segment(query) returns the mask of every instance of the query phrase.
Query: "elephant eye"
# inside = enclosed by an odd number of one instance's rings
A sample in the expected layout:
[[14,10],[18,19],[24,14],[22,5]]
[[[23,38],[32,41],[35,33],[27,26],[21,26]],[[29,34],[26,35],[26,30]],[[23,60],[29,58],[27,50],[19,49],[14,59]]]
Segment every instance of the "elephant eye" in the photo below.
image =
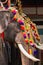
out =
[[18,30],[19,33],[20,29],[20,26],[18,22],[14,21],[13,20],[14,24],[13,22],[14,28],[14,29],[17,33]]
[[20,26],[19,23],[16,23],[16,27],[20,30]]

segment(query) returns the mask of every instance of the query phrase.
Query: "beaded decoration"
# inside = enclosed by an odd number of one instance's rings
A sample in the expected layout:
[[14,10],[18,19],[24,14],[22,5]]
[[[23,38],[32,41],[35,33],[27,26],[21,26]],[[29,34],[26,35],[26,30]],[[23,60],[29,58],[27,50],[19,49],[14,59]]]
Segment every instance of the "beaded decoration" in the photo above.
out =
[[[34,44],[35,44],[30,32],[31,32],[30,28],[31,28],[30,26],[25,20],[17,19],[16,16],[15,16],[17,11],[13,9],[11,12],[14,14],[13,20],[15,20],[20,24],[20,28],[21,28],[24,39],[24,40],[26,44],[30,44],[31,46],[36,48]],[[29,54],[32,54],[32,49],[28,49]],[[35,27],[31,25],[32,27],[32,31],[33,29],[34,31]],[[24,21],[25,21],[25,22],[24,23]]]

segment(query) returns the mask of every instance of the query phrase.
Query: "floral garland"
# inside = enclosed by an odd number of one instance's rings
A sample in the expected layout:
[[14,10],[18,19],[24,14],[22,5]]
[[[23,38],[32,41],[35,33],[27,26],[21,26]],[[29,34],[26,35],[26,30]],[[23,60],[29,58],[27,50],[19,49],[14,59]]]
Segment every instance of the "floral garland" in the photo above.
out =
[[[29,42],[31,46],[35,47],[36,48],[36,46],[33,43],[32,39],[30,38],[29,30],[28,29],[29,26],[27,26],[25,27],[24,21],[20,19],[15,18],[15,16],[17,11],[15,9],[11,10],[12,13],[14,14],[14,16],[13,19],[14,21],[16,20],[20,24],[20,28],[21,28],[23,35],[25,43],[29,45]],[[28,50],[29,53],[32,54],[32,49],[30,49]],[[25,32],[25,28],[27,29]],[[27,32],[26,31],[27,31]],[[30,40],[30,41],[29,41]]]

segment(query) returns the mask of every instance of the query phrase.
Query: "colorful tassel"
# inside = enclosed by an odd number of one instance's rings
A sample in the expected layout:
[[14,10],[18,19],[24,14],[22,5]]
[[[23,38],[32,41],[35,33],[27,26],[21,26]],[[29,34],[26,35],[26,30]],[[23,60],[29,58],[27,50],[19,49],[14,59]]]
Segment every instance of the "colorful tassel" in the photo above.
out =
[[32,27],[32,30],[35,30],[35,26],[32,24],[29,25]]
[[1,36],[4,40],[4,33],[3,31],[0,35],[0,38]]
[[15,15],[17,11],[16,10],[12,10],[12,13]]
[[32,41],[29,42],[32,43]]
[[35,50],[34,53],[34,55],[38,55],[38,50]]
[[30,40],[30,45],[33,46],[33,42],[31,41]]
[[28,27],[29,26],[26,26],[26,30],[29,30]]
[[22,25],[20,26],[21,30],[25,30],[25,29],[24,25]]
[[28,44],[28,39],[25,39],[26,44]]
[[20,20],[18,20],[18,21],[20,25],[24,25],[24,21]]
[[37,37],[39,36],[35,33],[33,34]]
[[30,38],[30,33],[28,33],[28,38]]
[[29,49],[28,52],[30,54],[32,54],[32,49]]
[[23,37],[26,38],[26,34],[23,34]]
[[18,19],[16,17],[16,15],[14,15],[13,20],[14,20]]

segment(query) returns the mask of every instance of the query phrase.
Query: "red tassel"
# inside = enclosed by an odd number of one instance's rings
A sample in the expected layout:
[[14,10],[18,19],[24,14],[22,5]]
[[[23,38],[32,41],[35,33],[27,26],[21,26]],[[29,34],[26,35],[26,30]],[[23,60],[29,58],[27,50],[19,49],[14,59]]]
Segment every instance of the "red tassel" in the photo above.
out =
[[0,35],[0,38],[1,36],[4,40],[4,33],[3,31]]
[[21,27],[21,30],[24,30],[25,29],[24,25],[19,26]]
[[25,39],[25,42],[28,43],[28,39]]

